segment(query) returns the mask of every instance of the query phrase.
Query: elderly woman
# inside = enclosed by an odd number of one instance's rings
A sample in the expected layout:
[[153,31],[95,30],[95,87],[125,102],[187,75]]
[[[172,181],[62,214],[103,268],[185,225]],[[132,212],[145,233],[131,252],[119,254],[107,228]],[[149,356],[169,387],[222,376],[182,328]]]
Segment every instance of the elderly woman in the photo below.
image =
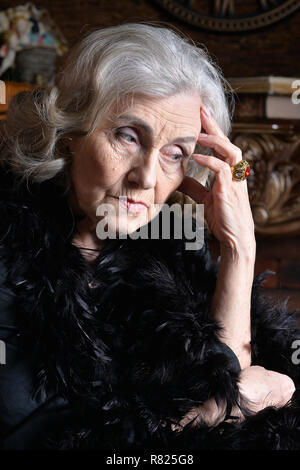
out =
[[[300,374],[293,345],[300,336],[296,312],[287,312],[284,305],[274,305],[264,298],[261,283],[268,272],[253,278],[256,247],[253,220],[249,203],[246,178],[249,170],[240,150],[228,138],[233,94],[221,72],[204,50],[168,28],[141,23],[109,27],[88,33],[70,52],[54,87],[20,93],[12,100],[2,131],[1,157],[0,240],[1,270],[0,337],[6,355],[0,366],[0,430],[3,449],[212,449],[299,449],[299,401],[296,390]],[[132,236],[151,226],[154,220],[162,222],[163,207],[177,200],[203,205],[206,223],[203,246],[187,250],[185,236],[153,237]],[[211,232],[220,243],[220,255],[217,264],[213,263],[208,246]],[[214,178],[213,185],[208,184],[211,174]]]

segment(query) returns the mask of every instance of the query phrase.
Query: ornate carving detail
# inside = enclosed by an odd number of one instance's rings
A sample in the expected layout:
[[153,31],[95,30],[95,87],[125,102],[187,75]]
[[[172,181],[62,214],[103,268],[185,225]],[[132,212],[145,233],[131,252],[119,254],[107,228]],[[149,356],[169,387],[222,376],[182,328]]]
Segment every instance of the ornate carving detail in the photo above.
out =
[[[267,26],[281,20],[294,12],[300,8],[300,4],[299,0],[254,0],[246,2],[246,11],[244,2],[237,2],[234,0],[214,0],[214,2],[207,0],[153,0],[174,16],[189,24],[191,24],[197,27],[215,31],[230,32],[240,32],[254,30]],[[249,6],[252,13],[247,12]]]
[[243,156],[251,165],[254,170],[247,179],[250,200],[257,233],[269,235],[291,235],[300,233],[300,135],[293,133],[281,134],[260,132],[259,125],[256,126],[256,132],[240,132],[236,123],[231,138],[232,142],[242,150]]
[[221,15],[219,16],[228,15],[234,15],[235,13],[235,1],[233,0],[215,0],[214,3],[214,12],[216,16]]

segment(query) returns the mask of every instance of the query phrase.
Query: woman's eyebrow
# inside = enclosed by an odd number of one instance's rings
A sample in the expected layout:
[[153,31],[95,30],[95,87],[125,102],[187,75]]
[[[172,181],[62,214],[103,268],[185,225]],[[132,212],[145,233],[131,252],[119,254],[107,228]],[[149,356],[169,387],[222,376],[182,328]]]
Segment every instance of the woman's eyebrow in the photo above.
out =
[[[127,114],[122,115],[118,116],[117,121],[121,121],[125,120],[129,123],[127,124],[132,124],[141,128],[153,138],[154,135],[154,131],[151,126],[150,126],[144,121],[140,118],[136,116]],[[197,137],[193,136],[187,136],[183,137],[178,137],[174,139],[171,143],[190,143],[188,142],[196,143],[197,139]]]

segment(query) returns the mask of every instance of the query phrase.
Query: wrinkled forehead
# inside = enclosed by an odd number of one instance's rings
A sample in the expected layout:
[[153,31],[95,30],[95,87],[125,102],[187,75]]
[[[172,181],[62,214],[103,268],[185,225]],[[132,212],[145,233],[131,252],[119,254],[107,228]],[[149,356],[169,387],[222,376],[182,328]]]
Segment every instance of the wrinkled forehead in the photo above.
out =
[[161,134],[172,134],[181,131],[181,133],[188,133],[188,137],[194,136],[196,138],[201,128],[200,108],[202,104],[200,96],[189,94],[179,94],[165,98],[154,98],[144,95],[138,95],[130,100],[125,99],[121,102],[115,103],[111,109],[108,118],[112,123],[126,125],[132,124],[136,125],[153,138],[157,137]]

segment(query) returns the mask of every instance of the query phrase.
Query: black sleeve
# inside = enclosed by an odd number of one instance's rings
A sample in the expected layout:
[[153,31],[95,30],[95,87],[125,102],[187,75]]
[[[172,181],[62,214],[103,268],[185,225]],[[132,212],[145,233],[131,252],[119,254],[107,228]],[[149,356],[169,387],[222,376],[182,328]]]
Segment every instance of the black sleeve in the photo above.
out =
[[[273,300],[265,295],[263,285],[263,280],[273,272],[267,270],[254,277],[253,282],[251,296],[251,341],[252,365],[261,365],[267,369],[279,372],[290,376],[298,387],[300,383],[300,370],[298,362],[293,359],[296,355],[295,348],[300,342],[300,317],[298,311],[288,311],[286,305],[287,301]],[[199,290],[201,294],[201,285],[207,294],[206,298],[211,299],[214,292],[218,271],[218,262],[215,266],[212,261],[208,245],[211,235],[205,232],[205,243],[202,250],[191,252],[186,252],[185,257],[187,261],[186,266],[186,271],[193,284],[195,291]],[[236,366],[238,371],[238,359],[234,357],[233,351],[231,350],[232,364]],[[229,354],[229,348],[225,346],[227,353]],[[204,276],[199,275],[202,271]]]
[[15,297],[12,291],[5,286],[6,268],[0,261],[0,339],[2,343],[2,352],[4,347],[5,355],[2,354],[2,358],[0,366],[0,449],[9,450],[39,449],[46,445],[49,432],[55,428],[59,429],[60,424],[70,416],[70,409],[68,403],[61,397],[54,393],[50,394],[45,398],[33,396],[33,357],[21,347],[21,335],[17,323],[17,317]]
[[216,350],[225,355],[228,360],[228,366],[230,370],[231,371],[235,374],[238,374],[241,370],[241,368],[239,360],[235,353],[233,351],[226,343],[221,342],[216,344]]
[[288,301],[273,300],[266,296],[262,283],[266,276],[270,275],[272,272],[266,271],[255,277],[252,290],[251,307],[251,322],[252,330],[251,335],[252,365],[261,365],[267,369],[288,375],[294,380],[297,389],[300,385],[300,368],[298,362],[293,359],[295,355],[294,344],[300,344],[300,317],[298,311],[288,311],[286,305]]

